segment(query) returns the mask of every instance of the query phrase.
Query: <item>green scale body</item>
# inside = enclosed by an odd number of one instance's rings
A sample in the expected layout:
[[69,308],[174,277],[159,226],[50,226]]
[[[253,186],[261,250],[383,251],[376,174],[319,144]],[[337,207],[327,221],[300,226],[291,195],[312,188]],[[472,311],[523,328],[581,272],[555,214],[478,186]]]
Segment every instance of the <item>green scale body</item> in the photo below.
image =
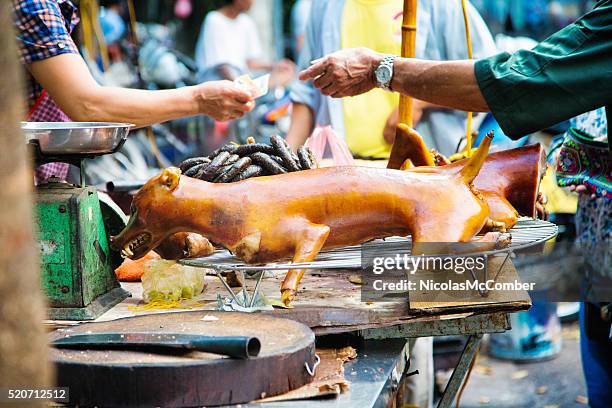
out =
[[114,268],[117,264],[116,253],[111,252],[109,245],[107,231],[98,195],[94,187],[75,187],[66,183],[51,183],[37,187],[36,220],[41,253],[41,272],[42,286],[47,295],[49,304],[49,318],[65,320],[85,320],[94,319],[129,295],[120,286],[115,277]]

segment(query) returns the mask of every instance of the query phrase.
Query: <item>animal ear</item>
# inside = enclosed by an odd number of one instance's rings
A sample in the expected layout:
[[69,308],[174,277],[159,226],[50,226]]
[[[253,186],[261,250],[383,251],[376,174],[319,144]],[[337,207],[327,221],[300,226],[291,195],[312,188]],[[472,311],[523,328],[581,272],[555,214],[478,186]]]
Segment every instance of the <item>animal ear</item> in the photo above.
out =
[[171,167],[163,170],[163,171],[160,177],[160,182],[167,187],[170,191],[174,191],[178,186],[181,173],[180,169],[175,167]]

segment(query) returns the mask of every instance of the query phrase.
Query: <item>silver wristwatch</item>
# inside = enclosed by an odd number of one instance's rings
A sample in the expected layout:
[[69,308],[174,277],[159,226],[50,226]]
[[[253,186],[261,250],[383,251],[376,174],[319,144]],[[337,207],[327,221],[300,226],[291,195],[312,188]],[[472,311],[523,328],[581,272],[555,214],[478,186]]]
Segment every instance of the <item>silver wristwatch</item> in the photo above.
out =
[[393,78],[393,64],[396,56],[392,55],[387,55],[382,61],[376,69],[374,73],[377,84],[377,86],[381,88],[386,90],[390,90],[391,82]]

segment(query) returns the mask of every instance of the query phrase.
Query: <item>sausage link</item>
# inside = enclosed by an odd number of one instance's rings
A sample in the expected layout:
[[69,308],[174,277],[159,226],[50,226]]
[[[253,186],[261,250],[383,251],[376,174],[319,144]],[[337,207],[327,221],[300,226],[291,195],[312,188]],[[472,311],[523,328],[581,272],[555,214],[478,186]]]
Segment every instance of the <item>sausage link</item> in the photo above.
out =
[[304,170],[312,169],[313,168],[313,164],[310,159],[306,146],[301,146],[298,150],[298,152],[297,152],[301,168]]
[[210,163],[203,163],[196,165],[188,169],[183,173],[185,176],[192,177],[196,177],[196,176],[202,169],[206,168],[209,164]]
[[307,153],[311,163],[312,163],[312,168],[319,168],[319,164],[314,154],[310,148],[311,147],[306,147]]
[[233,164],[230,169],[219,177],[218,182],[223,183],[227,183],[235,177],[240,173],[251,165],[252,161],[250,157],[243,157]]
[[229,182],[235,182],[247,179],[252,177],[256,177],[262,174],[263,172],[263,168],[257,165],[250,165],[236,176]]
[[270,138],[271,144],[275,151],[278,156],[281,157],[287,169],[291,172],[300,170],[299,166],[298,166],[296,161],[293,157],[292,153],[283,139],[279,135],[275,135]]
[[193,157],[195,158],[190,158],[185,160],[178,166],[181,171],[183,173],[194,166],[201,164],[208,163],[211,161],[206,157]]
[[281,174],[286,173],[286,170],[276,161],[270,156],[264,153],[258,152],[251,155],[251,157],[256,164],[260,166],[272,175]]
[[248,156],[254,153],[259,152],[270,154],[274,153],[274,148],[269,145],[261,143],[255,143],[253,144],[248,144],[242,145],[237,148],[234,153],[240,155],[241,157]]
[[209,159],[214,160],[214,158],[218,156],[220,153],[224,152],[228,152],[232,155],[238,147],[237,145],[229,143],[217,149],[211,153],[208,157]]
[[224,164],[215,174],[212,178],[211,180],[213,183],[217,183],[222,176],[224,174],[232,168],[233,164]]
[[236,162],[240,159],[240,156],[236,154],[232,154],[227,160],[224,164],[224,166],[226,166],[232,164]]
[[196,177],[202,180],[207,181],[211,181],[229,158],[231,154],[227,151],[223,151],[218,154],[211,162],[208,166],[199,171]]

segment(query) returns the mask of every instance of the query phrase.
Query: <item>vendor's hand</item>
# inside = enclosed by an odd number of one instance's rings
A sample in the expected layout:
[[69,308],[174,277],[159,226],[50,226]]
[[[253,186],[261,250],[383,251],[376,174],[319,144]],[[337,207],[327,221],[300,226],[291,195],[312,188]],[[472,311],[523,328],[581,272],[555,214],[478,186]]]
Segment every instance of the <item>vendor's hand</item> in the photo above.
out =
[[208,115],[218,121],[226,121],[242,117],[245,113],[251,111],[255,104],[252,94],[246,90],[242,89],[233,82],[229,81],[211,81],[196,86],[196,99],[199,105],[199,110],[201,114]]
[[310,67],[300,73],[299,79],[304,80],[312,80],[315,87],[320,89],[323,94],[334,97],[342,97],[360,95],[372,89],[376,86],[374,74],[375,69],[383,60],[383,56],[367,48],[358,48],[354,49],[348,49],[339,51],[314,61]]

